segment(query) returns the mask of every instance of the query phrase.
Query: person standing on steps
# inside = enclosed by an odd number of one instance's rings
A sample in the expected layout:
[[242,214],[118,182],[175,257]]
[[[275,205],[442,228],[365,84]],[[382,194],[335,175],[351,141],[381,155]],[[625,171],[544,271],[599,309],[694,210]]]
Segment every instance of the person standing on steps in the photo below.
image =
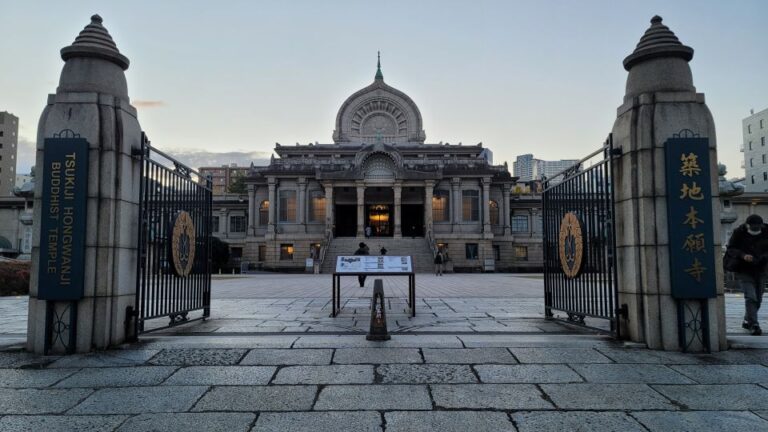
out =
[[753,214],[748,217],[745,223],[736,228],[730,238],[724,259],[724,266],[726,270],[734,272],[738,287],[743,291],[745,300],[745,313],[742,327],[750,331],[752,335],[761,335],[762,331],[759,325],[758,316],[758,311],[761,305],[766,279],[766,264],[768,264],[768,226],[764,224],[762,219],[759,215]]
[[445,259],[443,253],[439,249],[434,259],[435,268],[435,272],[436,276],[442,276],[443,274],[443,267]]
[[[363,242],[359,242],[359,247],[354,253],[354,255],[369,255],[369,249],[367,245]],[[358,278],[359,286],[364,288],[366,277],[365,275],[359,275]]]
[[386,248],[382,246],[380,250],[380,255],[384,256],[385,254],[386,256],[387,250]]

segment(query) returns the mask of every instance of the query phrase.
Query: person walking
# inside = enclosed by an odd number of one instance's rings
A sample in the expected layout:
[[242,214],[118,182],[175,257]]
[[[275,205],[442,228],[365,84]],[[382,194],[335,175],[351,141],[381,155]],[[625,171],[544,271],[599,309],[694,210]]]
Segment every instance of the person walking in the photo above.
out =
[[445,259],[443,254],[442,251],[438,251],[434,259],[435,268],[435,272],[436,276],[442,276],[443,274],[443,267]]
[[370,238],[372,234],[372,229],[370,226],[366,226],[364,229],[364,233],[366,238]]
[[386,255],[388,251],[387,250],[386,248],[382,246],[380,249],[380,255],[384,256],[385,255]]
[[[369,249],[367,245],[363,242],[359,242],[359,247],[354,253],[354,255],[369,255]],[[364,288],[366,277],[365,275],[358,275],[358,278],[359,286]]]
[[727,246],[726,255],[724,259],[724,266],[726,270],[734,272],[737,285],[744,293],[745,303],[745,313],[742,327],[750,331],[752,335],[762,335],[758,319],[758,311],[761,305],[766,279],[766,265],[768,261],[768,228],[759,215],[753,214],[748,217],[745,223],[736,228],[730,238]]

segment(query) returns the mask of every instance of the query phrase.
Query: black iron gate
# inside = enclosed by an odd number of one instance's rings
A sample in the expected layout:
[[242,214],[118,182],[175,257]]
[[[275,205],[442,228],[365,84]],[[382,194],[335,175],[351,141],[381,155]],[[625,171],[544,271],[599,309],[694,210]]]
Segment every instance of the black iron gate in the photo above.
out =
[[[183,165],[168,155],[151,146],[149,140],[142,133],[141,166],[139,248],[136,303],[133,312],[136,334],[210,317],[212,192],[212,180]],[[147,326],[147,320],[168,317],[168,323]],[[202,311],[201,315],[193,318],[189,314],[195,311]]]
[[562,311],[569,322],[606,331],[620,337],[617,316],[621,313],[618,306],[616,257],[615,250],[615,217],[612,163],[620,152],[615,152],[610,134],[603,146],[573,166],[545,180],[543,197],[545,315],[550,318],[560,318],[552,311]]

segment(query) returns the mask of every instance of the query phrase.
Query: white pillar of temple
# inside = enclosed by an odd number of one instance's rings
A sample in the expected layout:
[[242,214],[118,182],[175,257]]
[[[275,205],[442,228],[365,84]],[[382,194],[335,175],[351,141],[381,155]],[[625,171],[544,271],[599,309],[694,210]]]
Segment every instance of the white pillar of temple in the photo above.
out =
[[268,215],[268,227],[267,231],[273,238],[275,231],[275,223],[276,193],[276,179],[272,177],[268,179],[268,198],[269,202]]
[[325,193],[326,215],[326,231],[330,230],[333,232],[334,219],[333,192],[333,185],[325,185]]
[[357,190],[357,236],[360,237],[364,236],[364,230],[365,226],[364,219],[364,201],[365,187],[363,183],[358,183],[356,188]]
[[393,186],[394,198],[394,238],[401,238],[402,236],[401,214],[402,192],[402,187],[401,183],[397,183]]
[[502,222],[503,230],[503,235],[507,236],[511,234],[510,219],[511,221],[510,204],[510,192],[511,184],[502,184],[503,206]]
[[424,215],[425,235],[432,232],[433,223],[432,214],[432,199],[434,191],[434,182],[432,181],[425,182],[424,209]]
[[247,188],[248,190],[248,205],[247,209],[248,215],[248,228],[247,235],[254,235],[255,233],[256,210],[255,197],[255,185],[249,184]]
[[451,199],[452,217],[452,231],[459,231],[458,226],[457,226],[461,221],[461,197],[460,192],[461,178],[452,178],[451,181],[452,195]]
[[483,204],[482,202],[483,214],[483,232],[486,238],[492,234],[491,226],[490,221],[490,178],[486,177],[482,179],[482,196]]
[[301,232],[306,232],[306,187],[307,185],[306,178],[300,177],[297,183],[297,221],[300,225],[299,230]]

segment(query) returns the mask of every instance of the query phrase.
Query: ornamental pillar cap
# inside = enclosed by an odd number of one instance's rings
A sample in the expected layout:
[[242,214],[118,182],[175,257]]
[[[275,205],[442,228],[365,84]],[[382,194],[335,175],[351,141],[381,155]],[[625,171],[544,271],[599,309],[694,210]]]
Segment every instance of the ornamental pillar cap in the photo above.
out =
[[694,50],[690,47],[683,45],[674,33],[666,26],[662,24],[662,17],[656,15],[650,20],[651,24],[639,41],[633,53],[626,57],[623,62],[624,68],[628,71],[637,64],[653,58],[666,57],[672,57],[681,58],[689,62],[693,56]]
[[71,45],[61,49],[61,58],[66,61],[72,58],[96,58],[109,61],[117,65],[125,71],[129,66],[129,59],[120,53],[114,41],[107,30],[102,24],[102,19],[97,13],[91,17],[91,21],[79,34]]

